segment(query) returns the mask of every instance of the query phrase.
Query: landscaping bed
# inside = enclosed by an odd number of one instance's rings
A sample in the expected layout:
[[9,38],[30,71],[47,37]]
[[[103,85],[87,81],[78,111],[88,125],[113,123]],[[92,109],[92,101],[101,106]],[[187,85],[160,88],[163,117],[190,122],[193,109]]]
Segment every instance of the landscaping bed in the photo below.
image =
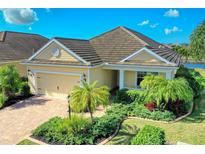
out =
[[[177,144],[179,141],[190,144],[198,144],[202,145],[205,144],[205,95],[205,91],[203,91],[200,96],[200,97],[194,100],[195,105],[196,103],[195,109],[192,114],[185,118],[181,120],[174,123],[164,123],[156,121],[150,121],[143,119],[128,119],[123,122],[120,129],[118,134],[107,143],[108,144],[117,145],[121,145],[125,144],[126,145],[130,144],[131,139],[129,138],[133,138],[135,135],[131,132],[133,132],[133,129],[138,129],[142,128],[146,125],[150,125],[155,126],[162,128],[165,132],[165,136],[166,140],[169,144]],[[125,127],[129,127],[130,129],[124,133]]]
[[50,144],[67,144],[71,145],[75,144],[79,145],[84,144],[97,144],[99,143],[111,135],[116,131],[119,126],[119,125],[127,115],[128,106],[119,105],[117,105],[107,110],[105,115],[99,118],[94,118],[94,120],[92,123],[90,119],[75,115],[71,115],[71,119],[67,118],[54,117],[47,122],[41,125],[33,131],[32,137],[47,143]]

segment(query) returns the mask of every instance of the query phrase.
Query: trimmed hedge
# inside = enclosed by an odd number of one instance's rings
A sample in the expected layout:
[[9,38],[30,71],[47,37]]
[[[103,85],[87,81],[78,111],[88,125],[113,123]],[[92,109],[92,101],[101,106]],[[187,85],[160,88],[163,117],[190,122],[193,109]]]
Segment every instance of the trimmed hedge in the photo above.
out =
[[131,143],[133,145],[164,145],[165,143],[165,134],[163,130],[161,128],[149,125],[145,125],[137,134],[132,140]]

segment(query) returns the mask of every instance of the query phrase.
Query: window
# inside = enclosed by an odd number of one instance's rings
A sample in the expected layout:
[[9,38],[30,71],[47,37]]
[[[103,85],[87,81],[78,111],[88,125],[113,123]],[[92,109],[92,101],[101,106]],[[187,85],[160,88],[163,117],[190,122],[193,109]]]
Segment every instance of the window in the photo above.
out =
[[158,75],[158,72],[137,72],[137,77],[136,81],[137,87],[139,87],[141,82],[144,78],[145,76],[150,75]]

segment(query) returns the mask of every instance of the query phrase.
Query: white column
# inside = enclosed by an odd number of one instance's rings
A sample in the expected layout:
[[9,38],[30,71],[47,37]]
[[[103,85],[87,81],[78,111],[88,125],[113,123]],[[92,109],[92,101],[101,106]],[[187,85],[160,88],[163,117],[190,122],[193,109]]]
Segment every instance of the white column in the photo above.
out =
[[119,70],[119,89],[125,88],[124,87],[124,70]]
[[166,74],[166,79],[172,79],[172,71],[167,71]]

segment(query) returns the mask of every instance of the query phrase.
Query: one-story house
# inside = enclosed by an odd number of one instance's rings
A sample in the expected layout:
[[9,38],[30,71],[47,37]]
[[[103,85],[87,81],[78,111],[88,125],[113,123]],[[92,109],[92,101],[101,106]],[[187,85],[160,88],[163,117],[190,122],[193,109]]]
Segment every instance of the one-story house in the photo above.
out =
[[0,66],[2,66],[6,64],[14,64],[17,68],[21,76],[27,76],[27,70],[25,66],[19,63],[23,60],[27,59],[45,44],[48,42],[48,39],[40,35],[36,34],[23,33],[19,32],[6,31],[2,31],[1,33],[0,31]]
[[54,37],[31,57],[22,63],[27,66],[28,76],[32,91],[37,94],[42,94],[65,99],[72,89],[74,85],[80,85],[81,81],[84,80],[90,83],[96,80],[99,82],[99,85],[108,85],[111,89],[116,87],[123,88],[138,88],[145,75],[151,74],[156,75],[160,75],[168,79],[174,78],[176,71],[180,65],[180,55],[164,45],[159,43],[140,33],[125,27],[118,27],[88,40],[64,38]]

